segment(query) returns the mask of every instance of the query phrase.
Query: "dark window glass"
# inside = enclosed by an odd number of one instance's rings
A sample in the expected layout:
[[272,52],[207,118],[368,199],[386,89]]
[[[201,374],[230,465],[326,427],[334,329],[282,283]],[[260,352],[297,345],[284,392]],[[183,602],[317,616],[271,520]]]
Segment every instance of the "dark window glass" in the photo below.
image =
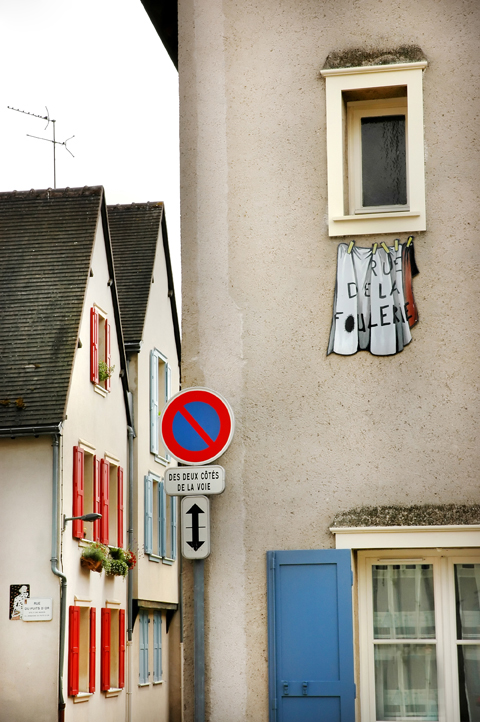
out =
[[362,147],[362,206],[407,205],[406,176],[405,115],[393,115],[391,116],[367,117],[361,119]]

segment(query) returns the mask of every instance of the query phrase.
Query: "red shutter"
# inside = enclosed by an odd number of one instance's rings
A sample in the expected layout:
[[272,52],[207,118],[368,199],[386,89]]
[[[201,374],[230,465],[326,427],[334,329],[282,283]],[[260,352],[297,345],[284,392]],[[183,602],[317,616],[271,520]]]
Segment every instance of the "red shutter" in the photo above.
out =
[[[72,516],[81,516],[84,512],[84,453],[82,448],[75,446],[73,448],[73,501]],[[74,520],[72,523],[72,536],[75,538],[83,538],[84,534],[84,525],[82,520]]]
[[119,663],[118,684],[119,688],[124,688],[125,684],[125,610],[120,608],[119,613]]
[[79,694],[79,653],[80,631],[80,607],[69,606],[69,637],[68,660],[68,696],[74,696]]
[[110,463],[102,459],[100,462],[100,512],[102,515],[100,522],[100,542],[104,544],[109,544],[109,489]]
[[124,494],[123,471],[123,467],[118,467],[117,474],[118,483],[117,494],[118,503],[117,516],[117,547],[123,547],[124,541]]
[[91,375],[91,382],[95,384],[99,384],[99,372],[98,368],[99,360],[98,354],[99,348],[99,314],[95,307],[92,306],[90,316],[90,325],[91,341],[90,345]]
[[89,659],[89,692],[94,694],[95,690],[96,666],[96,610],[93,606],[90,610],[90,636]]
[[[101,514],[100,491],[100,462],[95,455],[93,461],[93,512]],[[100,520],[93,521],[93,541],[100,541]]]
[[102,608],[101,611],[101,687],[102,691],[108,691],[110,688],[110,655],[111,613],[109,608]]
[[[105,353],[106,357],[105,360],[107,365],[110,369],[111,363],[111,328],[110,324],[106,318],[105,323]],[[105,381],[105,389],[110,392],[111,386],[111,380],[109,376]]]

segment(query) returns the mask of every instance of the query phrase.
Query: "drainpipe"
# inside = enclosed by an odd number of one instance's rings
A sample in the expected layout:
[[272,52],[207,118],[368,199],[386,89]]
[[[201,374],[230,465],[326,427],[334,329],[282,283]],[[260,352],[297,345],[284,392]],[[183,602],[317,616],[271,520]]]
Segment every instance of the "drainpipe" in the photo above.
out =
[[[131,722],[132,718],[132,695],[133,691],[132,686],[133,650],[132,644],[133,630],[133,570],[128,573],[127,582],[127,722]],[[133,449],[134,429],[130,426],[127,427],[128,435],[128,528],[127,532],[128,548],[133,550]]]
[[53,449],[52,474],[52,534],[51,567],[52,572],[61,579],[60,606],[59,652],[58,689],[58,722],[63,722],[65,717],[65,702],[63,694],[63,676],[65,644],[66,610],[66,601],[67,579],[65,575],[58,569],[59,525],[59,434],[54,434],[52,445]]

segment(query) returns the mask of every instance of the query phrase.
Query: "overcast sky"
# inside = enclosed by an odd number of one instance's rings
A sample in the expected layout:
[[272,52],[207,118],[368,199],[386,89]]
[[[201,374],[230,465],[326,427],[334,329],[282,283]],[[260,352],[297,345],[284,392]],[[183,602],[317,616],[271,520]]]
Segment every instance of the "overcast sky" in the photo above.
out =
[[104,185],[108,204],[154,201],[164,201],[178,298],[180,294],[178,117],[178,75],[148,17],[140,0],[0,0],[0,50],[2,73],[0,88],[0,191],[53,188],[53,144],[27,137],[26,133],[52,139],[52,124],[45,128],[47,122],[8,110],[7,105],[45,116],[47,106],[51,118],[56,120],[56,138],[59,142],[75,135],[67,144],[74,157],[57,145],[57,188]]

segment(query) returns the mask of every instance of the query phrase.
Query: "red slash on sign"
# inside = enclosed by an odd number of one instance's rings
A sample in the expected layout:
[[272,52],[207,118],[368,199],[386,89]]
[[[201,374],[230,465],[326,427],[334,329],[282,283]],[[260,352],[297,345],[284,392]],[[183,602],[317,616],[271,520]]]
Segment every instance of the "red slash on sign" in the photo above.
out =
[[232,409],[226,400],[218,394],[208,389],[196,387],[182,391],[170,400],[164,410],[161,420],[161,433],[164,444],[170,453],[179,461],[185,464],[194,465],[211,462],[225,452],[232,440],[234,429],[234,417]]

